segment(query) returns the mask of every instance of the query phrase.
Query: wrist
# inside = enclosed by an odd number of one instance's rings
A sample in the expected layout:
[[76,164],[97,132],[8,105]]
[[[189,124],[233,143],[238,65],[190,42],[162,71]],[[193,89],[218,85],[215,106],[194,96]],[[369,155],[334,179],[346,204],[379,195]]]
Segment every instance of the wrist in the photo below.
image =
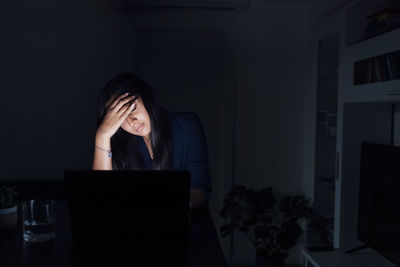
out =
[[101,148],[109,150],[111,146],[110,143],[111,143],[110,140],[111,138],[106,135],[97,133],[95,139],[95,144],[98,146],[103,147]]

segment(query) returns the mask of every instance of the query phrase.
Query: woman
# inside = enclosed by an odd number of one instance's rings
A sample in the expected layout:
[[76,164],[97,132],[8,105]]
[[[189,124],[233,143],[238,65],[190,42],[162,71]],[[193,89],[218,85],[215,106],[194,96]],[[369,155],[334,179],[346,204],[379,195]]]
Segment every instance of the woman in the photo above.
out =
[[93,170],[142,170],[146,169],[163,170],[188,170],[191,174],[191,182],[190,197],[192,210],[208,203],[210,190],[210,175],[205,137],[198,117],[192,113],[170,113],[161,106],[154,91],[143,81],[135,75],[123,72],[107,83],[100,96],[99,102],[98,125],[96,134],[93,166]]

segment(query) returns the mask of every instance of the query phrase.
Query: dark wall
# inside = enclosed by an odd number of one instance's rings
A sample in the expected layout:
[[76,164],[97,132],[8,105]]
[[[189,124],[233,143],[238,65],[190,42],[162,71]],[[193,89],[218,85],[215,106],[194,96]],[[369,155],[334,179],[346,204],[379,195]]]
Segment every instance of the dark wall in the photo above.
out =
[[0,9],[1,40],[0,45],[1,127],[0,136],[3,151],[0,155],[0,179],[62,179],[63,169],[76,168],[91,168],[96,113],[96,101],[98,93],[108,79],[117,72],[129,70],[129,59],[125,50],[128,44],[124,41],[123,26],[123,18],[108,1],[22,1],[2,3]]

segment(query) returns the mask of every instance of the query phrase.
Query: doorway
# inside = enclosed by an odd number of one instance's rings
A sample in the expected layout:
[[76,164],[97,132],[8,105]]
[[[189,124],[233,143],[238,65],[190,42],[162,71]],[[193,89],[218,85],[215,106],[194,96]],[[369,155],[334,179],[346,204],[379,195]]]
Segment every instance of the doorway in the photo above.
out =
[[219,229],[219,211],[222,204],[224,179],[231,179],[226,177],[226,161],[224,153],[228,138],[232,133],[232,129],[225,117],[226,101],[224,101],[224,46],[225,38],[222,30],[167,30],[141,29],[135,31],[135,60],[134,64],[135,72],[147,82],[158,94],[163,105],[172,112],[179,112],[190,111],[196,113],[200,119],[206,136],[207,142],[212,183],[212,192],[210,202],[210,207],[217,229]]

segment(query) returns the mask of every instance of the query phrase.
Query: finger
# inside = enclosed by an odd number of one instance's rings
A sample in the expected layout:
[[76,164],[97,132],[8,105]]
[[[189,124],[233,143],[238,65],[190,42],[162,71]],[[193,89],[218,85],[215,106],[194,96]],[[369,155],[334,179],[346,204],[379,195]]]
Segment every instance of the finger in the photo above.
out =
[[125,98],[129,95],[128,91],[127,93],[122,94],[118,96],[119,95],[115,95],[112,97],[112,101],[110,97],[110,100],[109,100],[111,103],[108,108],[109,109],[114,109],[121,99]]
[[126,119],[131,112],[132,111],[136,108],[136,103],[132,103],[125,109],[120,109],[123,110],[120,115],[120,119],[123,121]]
[[[128,96],[130,97],[126,97],[122,99],[120,99],[118,103],[113,109],[114,110],[118,113],[120,113],[120,110],[127,105],[129,106],[131,102],[132,103],[135,98],[135,96]],[[122,110],[122,111],[123,112],[125,109]]]
[[119,96],[117,94],[113,94],[110,98],[106,103],[106,105],[105,105],[107,109],[112,109],[113,107],[113,105],[115,101]]
[[123,106],[117,113],[118,116],[122,116],[126,112],[130,113],[134,110],[135,110],[137,105],[136,100],[135,100],[127,102],[124,106],[123,104]]
[[105,104],[106,109],[112,108],[111,107],[113,102],[117,97],[117,95],[113,94],[115,95],[113,95],[109,98]]

